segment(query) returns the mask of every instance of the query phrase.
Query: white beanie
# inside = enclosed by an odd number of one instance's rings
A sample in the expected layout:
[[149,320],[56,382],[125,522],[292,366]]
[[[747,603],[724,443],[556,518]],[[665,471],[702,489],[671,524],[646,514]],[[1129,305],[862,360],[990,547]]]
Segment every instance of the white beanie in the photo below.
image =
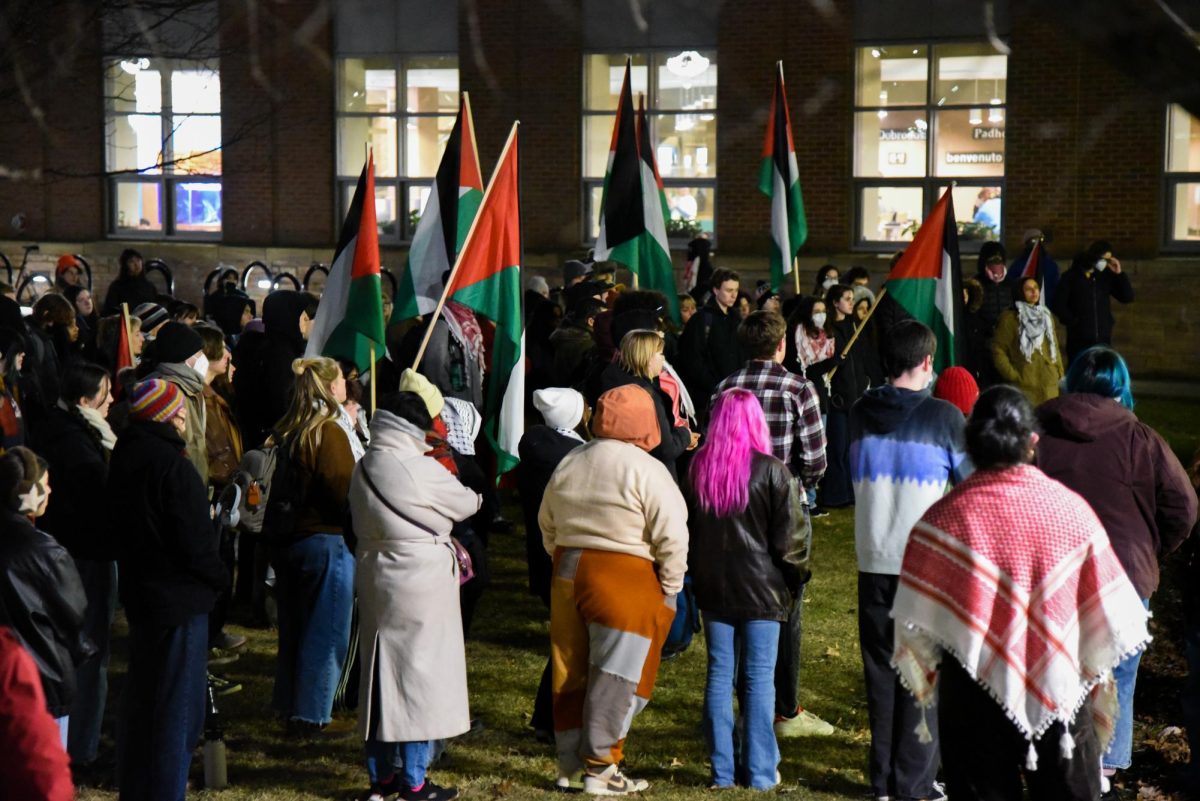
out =
[[548,427],[563,430],[570,430],[575,428],[581,420],[584,412],[584,398],[578,391],[568,388],[553,387],[538,390],[533,393],[533,404],[542,415]]
[[540,276],[533,276],[528,279],[526,288],[539,294],[547,296],[550,290],[548,283],[544,277]]

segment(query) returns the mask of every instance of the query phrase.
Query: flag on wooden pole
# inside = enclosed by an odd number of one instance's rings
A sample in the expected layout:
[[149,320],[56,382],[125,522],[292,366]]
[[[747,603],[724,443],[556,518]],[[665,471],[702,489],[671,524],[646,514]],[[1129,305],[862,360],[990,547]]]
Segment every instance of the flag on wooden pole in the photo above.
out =
[[798,167],[785,92],[782,61],[777,63],[776,80],[763,150],[760,172],[759,189],[771,199],[771,226],[770,281],[773,292],[780,292],[787,275],[793,272],[796,254],[807,239],[808,229],[799,179]]

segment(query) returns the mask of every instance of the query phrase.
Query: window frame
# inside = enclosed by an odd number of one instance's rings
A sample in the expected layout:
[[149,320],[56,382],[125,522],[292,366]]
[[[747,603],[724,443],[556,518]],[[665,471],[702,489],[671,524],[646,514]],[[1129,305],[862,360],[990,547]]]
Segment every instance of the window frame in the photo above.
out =
[[[397,175],[393,177],[375,177],[376,193],[382,188],[395,189],[397,201],[397,225],[395,234],[379,234],[380,245],[406,246],[411,244],[417,226],[411,222],[407,202],[410,188],[428,188],[435,178],[434,174],[426,176],[407,174],[407,120],[412,119],[445,117],[453,120],[457,113],[449,114],[438,112],[408,112],[404,100],[407,96],[407,76],[406,65],[409,61],[436,58],[452,59],[460,81],[458,95],[460,99],[462,93],[460,60],[457,52],[434,51],[385,54],[338,53],[334,58],[334,138],[335,230],[339,230],[345,219],[349,201],[359,177],[337,174],[340,148],[341,120],[346,119],[390,118],[396,122]],[[358,112],[343,110],[340,62],[347,60],[391,60],[396,76],[396,109],[391,112],[368,111]]]
[[[658,90],[657,68],[660,64],[659,57],[677,55],[681,50],[692,49],[717,53],[717,47],[680,45],[673,47],[650,47],[634,49],[584,49],[580,55],[584,78],[581,83],[580,150],[580,195],[581,245],[591,248],[597,242],[590,229],[594,211],[591,198],[593,190],[603,186],[605,176],[588,176],[585,172],[588,154],[586,137],[587,119],[602,117],[615,118],[616,110],[588,109],[586,77],[588,57],[596,56],[645,57],[647,76],[646,96],[647,102],[646,112],[652,142],[658,142],[658,116],[711,113],[716,124],[720,124],[719,103],[712,108],[703,110],[662,108],[652,105]],[[661,176],[664,189],[675,187],[699,188],[711,191],[712,205],[712,231],[707,234],[715,248],[719,226],[719,210],[716,203],[719,177],[717,151],[718,143],[714,142],[713,152],[709,156],[709,162],[713,167],[713,177],[707,178],[671,177]],[[673,249],[685,249],[690,238],[668,236],[668,244]],[[717,57],[718,77],[718,89],[720,61]],[[637,103],[634,98],[635,112]]]
[[[937,103],[936,93],[937,75],[937,48],[946,46],[991,44],[985,39],[965,39],[956,37],[948,39],[893,40],[858,40],[851,49],[854,100],[851,110],[852,130],[850,205],[853,216],[850,248],[852,252],[891,253],[910,244],[911,240],[888,241],[864,238],[861,202],[863,190],[872,187],[918,187],[922,189],[922,223],[940,197],[939,189],[945,185],[999,187],[1003,199],[1007,192],[1007,140],[1005,136],[1004,174],[997,176],[951,176],[937,175],[937,129],[936,116],[939,112],[997,108],[1003,112],[1006,132],[1009,110],[1007,85],[1003,102],[997,105],[974,103]],[[855,174],[859,143],[858,119],[860,113],[877,113],[881,111],[918,111],[923,114],[927,125],[925,141],[925,175],[890,178],[879,176],[859,176]],[[920,104],[862,104],[858,103],[859,57],[862,52],[885,47],[925,47],[926,89],[924,102]],[[966,254],[977,253],[985,241],[1004,241],[1007,216],[1002,214],[1001,224],[995,240],[959,239],[960,252]]]
[[[175,172],[174,136],[178,128],[177,119],[196,118],[214,118],[221,124],[224,112],[174,112],[172,75],[178,71],[207,69],[221,76],[220,58],[186,59],[159,57],[149,54],[108,54],[103,57],[104,103],[104,134],[103,139],[105,174],[104,210],[106,237],[111,239],[192,241],[205,242],[221,241],[224,234],[223,216],[224,202],[223,164],[221,174]],[[152,115],[160,117],[162,141],[162,162],[154,167],[127,171],[110,171],[108,162],[109,134],[110,122],[119,118],[151,114],[146,112],[116,110],[110,107],[110,99],[107,95],[109,70],[125,61],[135,61],[146,58],[160,72],[161,92],[160,110]],[[175,212],[177,187],[180,183],[215,183],[221,186],[222,216],[219,231],[179,230]],[[161,230],[144,230],[118,227],[119,210],[117,196],[120,184],[151,183],[159,186]],[[224,132],[222,128],[219,151],[224,149]]]
[[[1164,146],[1163,171],[1161,249],[1165,252],[1184,254],[1200,254],[1200,240],[1177,239],[1174,235],[1175,195],[1178,185],[1191,183],[1200,184],[1200,170],[1180,171],[1170,169],[1171,125],[1172,107],[1179,104],[1166,103],[1164,111],[1166,122],[1164,129]],[[1200,117],[1193,117],[1200,126]],[[1182,112],[1192,115],[1181,107]]]

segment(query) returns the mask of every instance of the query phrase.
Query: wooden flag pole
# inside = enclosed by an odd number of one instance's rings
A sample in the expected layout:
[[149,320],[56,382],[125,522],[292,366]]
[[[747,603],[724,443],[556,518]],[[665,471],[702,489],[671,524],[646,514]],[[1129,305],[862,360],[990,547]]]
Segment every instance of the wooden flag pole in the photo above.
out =
[[377,407],[377,377],[376,350],[375,343],[372,341],[369,346],[370,359],[371,363],[370,390],[370,415],[373,416]]
[[798,257],[794,257],[793,262],[793,270],[792,270],[794,278],[795,293],[797,298],[801,297],[801,289],[799,273],[799,268]]
[[[874,303],[869,311],[867,316],[857,328],[851,339],[841,353],[841,358],[845,359],[850,350],[857,340],[883,299],[887,293],[887,288],[885,285],[881,290]],[[840,365],[836,365],[827,375],[831,380]]]
[[[123,325],[130,356],[131,362],[135,362],[136,358],[132,352],[132,336],[128,303],[121,303],[122,313],[122,325]],[[135,363],[130,366],[137,366]],[[118,343],[118,351],[119,349],[119,341]]]
[[429,343],[433,328],[448,298],[449,290],[452,285],[462,263],[462,258],[473,238],[487,201],[493,188],[497,172],[504,161],[516,137],[520,121],[515,121],[498,160],[493,175],[486,188],[479,207],[457,256],[435,308],[431,313],[429,322],[411,368],[416,370],[421,362]]

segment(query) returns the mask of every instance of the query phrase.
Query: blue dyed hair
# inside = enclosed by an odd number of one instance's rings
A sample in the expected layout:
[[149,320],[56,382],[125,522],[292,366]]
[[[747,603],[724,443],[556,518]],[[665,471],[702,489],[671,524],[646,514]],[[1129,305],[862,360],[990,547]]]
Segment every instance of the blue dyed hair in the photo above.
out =
[[1105,346],[1094,346],[1077,355],[1070,366],[1065,376],[1065,388],[1067,393],[1090,393],[1114,399],[1127,409],[1131,410],[1135,407],[1131,387],[1131,379],[1126,362],[1118,352]]

